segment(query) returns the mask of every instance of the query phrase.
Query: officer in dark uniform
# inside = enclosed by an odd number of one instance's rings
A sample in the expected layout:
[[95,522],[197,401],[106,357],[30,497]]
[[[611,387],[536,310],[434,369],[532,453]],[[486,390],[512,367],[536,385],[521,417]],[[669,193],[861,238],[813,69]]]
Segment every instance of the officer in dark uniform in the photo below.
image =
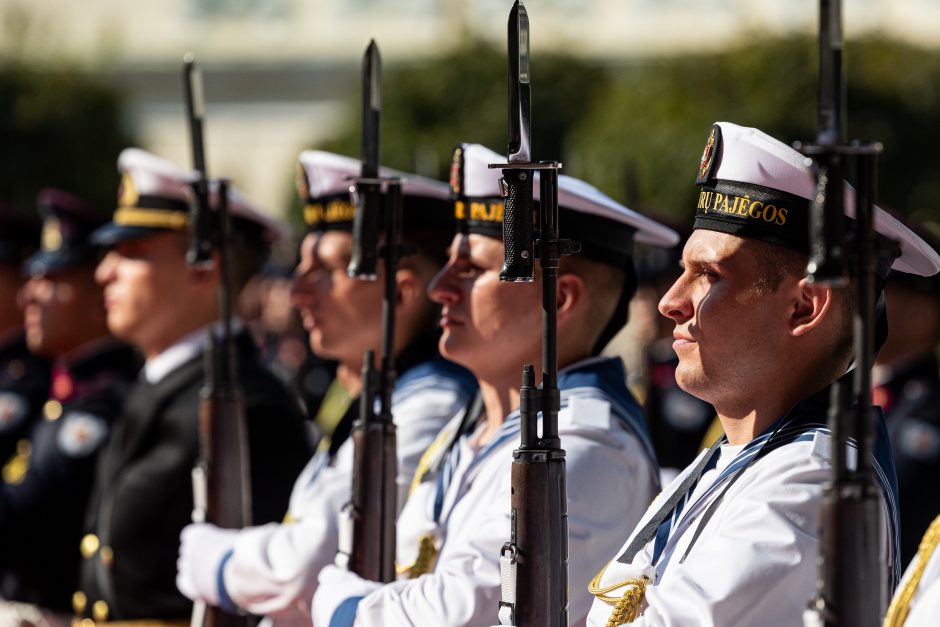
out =
[[[199,393],[204,384],[204,344],[213,323],[218,319],[219,264],[212,268],[190,268],[184,261],[188,242],[189,174],[171,163],[138,149],[127,149],[117,161],[123,177],[113,221],[95,232],[92,240],[109,248],[97,269],[96,279],[103,287],[110,332],[136,346],[147,360],[99,461],[95,490],[87,514],[79,592],[74,595],[73,608],[77,614],[97,621],[154,620],[188,622],[192,603],[176,590],[175,579],[180,530],[190,521],[193,504],[191,472],[197,458]],[[245,404],[250,452],[253,522],[258,525],[284,516],[293,482],[313,451],[298,403],[281,381],[259,363],[257,351],[243,324],[235,320],[237,374]],[[271,240],[280,233],[280,225],[252,208],[234,189],[229,195],[232,297],[262,265]]]
[[26,343],[33,353],[54,360],[52,380],[42,414],[19,445],[16,455],[6,466],[0,493],[0,592],[4,599],[34,604],[55,611],[68,611],[77,581],[80,554],[75,550],[81,537],[85,509],[93,481],[96,458],[141,363],[131,347],[109,336],[100,288],[93,279],[98,255],[89,241],[89,234],[107,220],[77,198],[54,188],[39,193],[38,204],[44,218],[40,250],[25,262],[25,274],[29,277],[20,294],[25,308]]
[[[940,509],[940,491],[936,479],[940,474],[940,376],[938,372],[937,344],[940,339],[940,279],[936,277],[922,277],[904,273],[891,273],[884,292],[887,299],[888,338],[878,357],[873,372],[873,401],[884,409],[891,440],[898,480],[901,530],[901,563],[908,563],[916,553],[923,534]],[[937,249],[939,242],[920,231],[920,236]]]
[[16,451],[18,443],[28,431],[33,420],[39,415],[49,387],[50,367],[48,360],[31,354],[26,345],[22,314],[17,301],[17,295],[23,284],[22,265],[26,257],[36,248],[39,232],[39,224],[21,215],[9,205],[0,201],[0,464],[5,464]]

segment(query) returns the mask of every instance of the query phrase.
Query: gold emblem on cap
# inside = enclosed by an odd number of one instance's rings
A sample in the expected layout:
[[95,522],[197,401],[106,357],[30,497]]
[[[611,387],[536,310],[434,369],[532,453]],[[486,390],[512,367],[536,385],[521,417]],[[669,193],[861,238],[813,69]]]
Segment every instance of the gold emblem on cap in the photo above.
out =
[[307,201],[310,193],[309,185],[305,169],[301,163],[297,163],[296,166],[295,183],[298,194],[302,201]]
[[716,132],[714,127],[711,128],[700,162],[698,177],[700,179],[704,179],[710,169],[714,158],[716,139]]
[[463,148],[458,146],[453,153],[449,174],[449,182],[452,192],[458,196],[461,192],[461,179],[462,169],[461,165],[463,160]]
[[53,217],[46,220],[43,225],[41,240],[41,245],[43,250],[49,252],[55,251],[60,249],[63,241],[60,221]]
[[128,172],[124,172],[122,178],[118,194],[118,203],[120,207],[132,207],[137,204],[139,197],[138,191],[132,177]]

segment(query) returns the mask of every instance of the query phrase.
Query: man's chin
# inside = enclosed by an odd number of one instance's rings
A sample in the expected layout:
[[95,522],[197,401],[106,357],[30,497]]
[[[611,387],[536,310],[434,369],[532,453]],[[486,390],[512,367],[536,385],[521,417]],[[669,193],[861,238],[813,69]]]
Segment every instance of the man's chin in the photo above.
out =
[[683,368],[681,361],[675,372],[675,380],[678,387],[685,392],[704,401],[709,402],[706,397],[708,396],[708,386],[705,378],[700,371],[689,368]]
[[461,341],[456,338],[446,329],[439,340],[439,350],[442,356],[451,361],[472,370],[474,364],[466,361],[470,356],[466,343]]

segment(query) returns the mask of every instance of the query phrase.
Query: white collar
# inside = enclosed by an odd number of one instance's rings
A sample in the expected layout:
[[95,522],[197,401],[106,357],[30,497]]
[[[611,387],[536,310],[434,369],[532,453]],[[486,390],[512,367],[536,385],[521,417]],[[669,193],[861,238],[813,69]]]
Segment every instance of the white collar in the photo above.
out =
[[[156,356],[146,360],[142,372],[143,379],[152,384],[157,384],[173,371],[203,352],[208,334],[208,330],[212,325],[217,329],[221,327],[217,321],[210,325],[206,325],[181,338],[175,343]],[[232,331],[235,335],[244,329],[244,324],[240,318],[234,317],[232,321]]]
[[188,334],[154,357],[147,359],[143,367],[142,376],[149,384],[156,384],[163,380],[170,373],[202,352],[208,335],[209,324]]

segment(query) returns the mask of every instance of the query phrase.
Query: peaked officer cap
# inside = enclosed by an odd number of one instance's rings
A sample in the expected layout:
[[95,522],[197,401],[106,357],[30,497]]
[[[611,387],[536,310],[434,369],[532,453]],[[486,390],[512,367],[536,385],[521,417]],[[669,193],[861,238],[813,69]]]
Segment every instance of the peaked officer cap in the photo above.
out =
[[[118,194],[118,205],[111,222],[96,231],[92,237],[94,243],[108,246],[127,239],[139,238],[166,231],[185,231],[189,228],[190,207],[193,197],[191,185],[197,178],[197,173],[183,169],[169,161],[137,148],[128,148],[121,153],[118,160],[118,168],[122,178]],[[289,232],[288,227],[251,203],[241,192],[230,185],[227,199],[232,228],[230,235],[269,244]],[[210,181],[210,208],[218,208],[218,194],[216,181]]]
[[43,223],[40,241],[40,250],[25,262],[25,273],[30,276],[38,276],[82,265],[95,263],[97,259],[97,248],[91,243],[91,233],[107,222],[107,217],[94,209],[82,200],[64,191],[53,188],[45,188],[38,193],[37,205],[43,217]]

